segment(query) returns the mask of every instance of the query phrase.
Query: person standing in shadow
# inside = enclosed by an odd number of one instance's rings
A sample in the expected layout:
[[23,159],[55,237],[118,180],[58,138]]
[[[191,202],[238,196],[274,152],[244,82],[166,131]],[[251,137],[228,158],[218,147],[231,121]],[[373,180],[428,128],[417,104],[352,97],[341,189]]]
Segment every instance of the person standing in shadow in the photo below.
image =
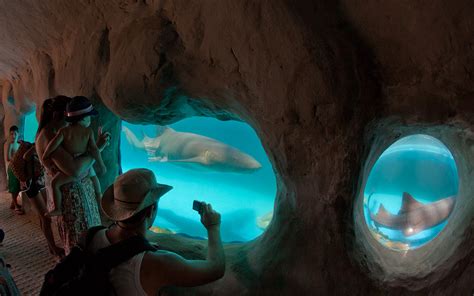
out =
[[20,183],[18,179],[14,174],[12,169],[10,165],[10,161],[12,160],[14,155],[17,151],[19,147],[20,143],[18,141],[19,135],[19,131],[18,127],[14,125],[10,127],[9,131],[9,135],[7,140],[4,146],[5,160],[5,164],[7,168],[8,191],[11,195],[12,201],[10,207],[16,213],[20,215],[25,214],[18,202],[18,198],[20,190]]

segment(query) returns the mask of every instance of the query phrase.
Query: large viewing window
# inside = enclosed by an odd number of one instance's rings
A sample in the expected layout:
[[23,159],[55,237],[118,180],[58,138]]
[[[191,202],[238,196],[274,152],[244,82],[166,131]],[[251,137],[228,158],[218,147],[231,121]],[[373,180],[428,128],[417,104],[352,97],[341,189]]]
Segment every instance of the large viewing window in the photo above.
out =
[[271,221],[276,191],[276,179],[271,165],[258,137],[253,129],[245,123],[234,121],[222,121],[205,117],[191,117],[166,127],[149,125],[134,125],[123,121],[121,140],[121,153],[122,169],[125,173],[128,169],[145,167],[155,172],[158,182],[168,184],[175,188],[160,200],[154,231],[176,233],[199,238],[204,238],[208,235],[200,222],[199,216],[192,208],[193,200],[206,201],[222,214],[221,234],[225,242],[239,242],[251,240],[260,235]]
[[392,249],[405,251],[423,246],[437,236],[446,225],[453,209],[458,191],[458,174],[456,164],[452,154],[444,144],[431,136],[418,134],[405,137],[397,141],[384,151],[371,170],[364,191],[364,214],[369,230],[376,239],[385,246]]

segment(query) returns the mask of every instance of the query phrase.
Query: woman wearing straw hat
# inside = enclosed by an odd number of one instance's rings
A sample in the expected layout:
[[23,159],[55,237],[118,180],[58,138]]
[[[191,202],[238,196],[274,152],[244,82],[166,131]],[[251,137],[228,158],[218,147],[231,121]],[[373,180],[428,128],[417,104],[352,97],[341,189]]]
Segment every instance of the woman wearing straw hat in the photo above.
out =
[[[135,256],[111,270],[109,277],[117,295],[156,295],[161,288],[167,286],[198,286],[216,280],[223,276],[225,269],[225,258],[220,235],[220,214],[213,210],[210,204],[204,203],[200,214],[202,223],[208,232],[208,254],[206,260],[187,260],[174,253],[160,250],[153,252],[143,252]],[[143,236],[152,225],[156,217],[158,199],[173,188],[167,185],[157,183],[153,172],[147,169],[133,169],[118,177],[115,182],[105,191],[101,203],[104,212],[114,223],[109,228],[98,231],[93,238],[88,249],[94,253],[101,249],[120,242],[137,235]]]

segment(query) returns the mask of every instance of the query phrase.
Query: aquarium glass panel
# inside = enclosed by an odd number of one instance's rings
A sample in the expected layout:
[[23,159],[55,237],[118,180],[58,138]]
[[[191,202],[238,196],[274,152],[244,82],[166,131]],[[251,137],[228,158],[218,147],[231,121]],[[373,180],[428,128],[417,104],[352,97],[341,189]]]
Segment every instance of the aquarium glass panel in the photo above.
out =
[[36,112],[31,112],[24,117],[24,128],[23,132],[24,134],[23,138],[25,141],[32,142],[32,144],[35,140],[35,136],[38,128],[38,122],[36,116]]
[[431,136],[418,134],[405,137],[396,142],[383,152],[372,168],[367,181],[364,192],[364,208],[365,220],[372,235],[382,244],[390,249],[405,251],[423,246],[437,236],[446,225],[453,209],[458,191],[458,174],[456,164],[452,154],[442,142]]
[[243,242],[251,240],[260,235],[271,221],[276,191],[276,179],[270,162],[256,133],[248,124],[236,121],[222,121],[205,117],[191,117],[166,127],[151,125],[134,125],[123,121],[121,137],[121,160],[123,172],[135,168],[148,168],[154,172],[159,183],[168,184],[175,187],[159,201],[159,208],[153,230],[157,232],[175,233],[198,238],[207,238],[207,233],[201,224],[199,214],[192,209],[193,200],[205,201],[212,204],[213,208],[222,214],[221,234],[224,242]]

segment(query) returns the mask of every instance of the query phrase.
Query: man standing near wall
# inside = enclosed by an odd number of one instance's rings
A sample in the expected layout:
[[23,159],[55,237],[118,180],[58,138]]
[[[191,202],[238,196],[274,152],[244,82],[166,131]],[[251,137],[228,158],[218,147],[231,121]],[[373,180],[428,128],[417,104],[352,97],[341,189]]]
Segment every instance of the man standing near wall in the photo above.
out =
[[9,134],[4,146],[5,161],[5,165],[7,169],[8,191],[11,195],[12,201],[10,208],[15,210],[16,213],[20,215],[24,213],[17,201],[20,190],[20,183],[14,174],[9,164],[19,147],[18,139],[19,137],[19,130],[17,126],[11,126],[9,130]]

